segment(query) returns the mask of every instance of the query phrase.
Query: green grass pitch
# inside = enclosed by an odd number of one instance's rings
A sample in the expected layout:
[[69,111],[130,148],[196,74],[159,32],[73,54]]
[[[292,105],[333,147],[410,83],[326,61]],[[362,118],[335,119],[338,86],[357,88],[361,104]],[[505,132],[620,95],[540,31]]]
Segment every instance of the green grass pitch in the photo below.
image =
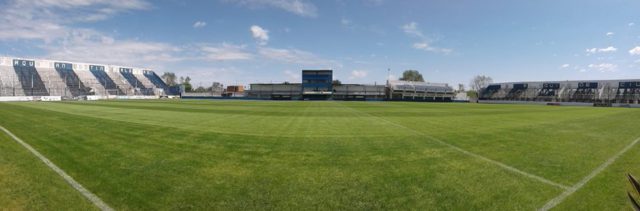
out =
[[[447,104],[396,102],[353,102],[189,101],[131,101],[0,103],[0,124],[31,145],[116,210],[168,210],[185,209],[208,210],[345,210],[397,209],[436,210],[536,210],[578,183],[640,136],[640,110],[619,108],[563,107],[525,105]],[[80,210],[95,209],[92,204],[21,146],[2,133],[0,137],[0,209],[55,210]],[[640,176],[640,144],[632,147],[555,207],[559,210],[630,210],[626,194],[631,189],[625,178],[626,172]],[[560,185],[546,184],[541,179]]]

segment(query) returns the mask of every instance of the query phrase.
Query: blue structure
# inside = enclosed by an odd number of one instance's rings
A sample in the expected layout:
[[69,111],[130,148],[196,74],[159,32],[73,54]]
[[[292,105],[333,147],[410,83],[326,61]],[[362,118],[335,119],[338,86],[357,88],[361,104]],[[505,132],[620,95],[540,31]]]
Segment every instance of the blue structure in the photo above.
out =
[[332,70],[302,70],[302,95],[303,99],[316,100],[323,100],[331,98],[333,91],[332,80],[333,82]]

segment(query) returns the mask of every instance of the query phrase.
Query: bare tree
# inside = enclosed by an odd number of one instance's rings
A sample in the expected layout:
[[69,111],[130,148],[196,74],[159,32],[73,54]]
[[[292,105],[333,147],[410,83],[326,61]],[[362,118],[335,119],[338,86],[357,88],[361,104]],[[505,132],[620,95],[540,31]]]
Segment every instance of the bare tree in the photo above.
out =
[[173,86],[177,84],[176,80],[176,76],[175,73],[171,72],[165,72],[161,77],[168,86]]
[[486,87],[490,84],[493,83],[493,79],[490,77],[482,75],[477,75],[471,80],[470,87],[473,90],[477,92]]

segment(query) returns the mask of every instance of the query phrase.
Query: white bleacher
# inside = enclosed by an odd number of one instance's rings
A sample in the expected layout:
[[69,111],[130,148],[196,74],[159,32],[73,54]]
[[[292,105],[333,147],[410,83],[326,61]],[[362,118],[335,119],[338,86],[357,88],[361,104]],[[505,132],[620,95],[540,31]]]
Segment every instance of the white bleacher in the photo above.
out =
[[[41,96],[56,96],[71,97],[93,95],[98,95],[102,96],[111,95],[164,95],[164,87],[157,87],[155,83],[145,76],[145,72],[154,72],[141,68],[128,68],[134,70],[132,75],[137,79],[136,84],[139,84],[138,91],[120,72],[120,66],[80,63],[53,60],[25,59],[28,61],[33,61],[33,68],[29,67],[25,68],[21,67],[17,73],[13,63],[15,59],[25,60],[13,57],[0,57],[0,96],[24,96],[28,95]],[[91,65],[104,67],[104,74],[100,71],[95,73],[90,71]],[[72,68],[56,69],[56,63],[72,64]],[[32,84],[33,87],[25,88],[26,84]],[[149,89],[142,89],[143,86]],[[99,81],[103,79],[106,81]]]
[[24,91],[19,80],[17,75],[10,61],[5,64],[4,62],[0,63],[0,96],[25,96]]
[[45,87],[51,96],[72,96],[71,92],[67,89],[67,85],[60,76],[60,74],[56,71],[54,66],[54,62],[44,61],[36,61],[36,70],[44,84]]
[[140,69],[133,69],[133,74],[142,84],[145,88],[157,88],[144,74],[144,70]]
[[73,69],[76,74],[80,80],[84,85],[85,86],[90,88],[92,92],[96,95],[105,96],[109,95],[105,88],[98,80],[93,73],[90,72],[89,68],[90,64],[79,63],[75,63]]
[[118,70],[122,67],[118,66],[109,66],[106,71],[107,74],[121,90],[126,93],[120,94],[123,95],[135,95],[138,93],[136,93],[134,88]]

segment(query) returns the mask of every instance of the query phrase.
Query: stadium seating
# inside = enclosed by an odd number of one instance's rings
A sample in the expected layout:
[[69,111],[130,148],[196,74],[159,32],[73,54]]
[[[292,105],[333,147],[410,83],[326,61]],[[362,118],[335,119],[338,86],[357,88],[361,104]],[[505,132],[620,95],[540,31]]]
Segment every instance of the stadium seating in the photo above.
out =
[[67,87],[67,91],[73,96],[82,96],[89,95],[91,94],[90,90],[92,90],[90,88],[85,86],[80,79],[76,73],[76,72],[71,69],[56,68],[56,72],[57,72],[60,78],[66,86]]
[[333,85],[333,99],[340,100],[380,100],[384,99],[385,95],[385,85],[374,85],[352,84],[342,84],[338,85]]
[[30,67],[22,66],[15,66],[14,69],[17,76],[23,89],[25,96],[48,96],[50,95],[41,77],[36,70],[35,66],[28,66]]
[[120,84],[116,83],[116,80],[113,80],[107,72],[103,70],[92,69],[90,71],[95,77],[98,81],[105,89],[109,95],[124,95],[128,93],[124,92],[122,88],[129,88],[127,84],[121,82]]
[[105,88],[102,84],[91,71],[87,70],[75,70],[74,72],[77,76],[78,78],[84,86],[88,93],[88,94],[99,95],[107,95],[109,94]]
[[[28,60],[12,57],[0,57],[0,96],[60,96],[63,98],[76,98],[80,96],[99,95],[97,96],[116,95],[163,95],[172,91],[152,70],[142,70],[130,68],[122,68],[108,65],[94,65],[83,63],[75,63],[59,61],[45,60]],[[120,72],[125,69],[129,71]]]
[[[156,90],[156,89],[161,90],[161,88],[157,87],[156,86],[149,78],[144,75],[144,71],[134,71],[132,75],[136,79],[141,83],[143,87],[145,87],[144,91],[143,91],[145,95],[154,95]],[[164,90],[162,89],[163,91],[160,92],[164,92]]]
[[173,89],[172,91],[167,84],[154,72],[150,71],[144,71],[143,74],[155,87],[164,90],[165,95],[177,95],[177,93],[173,93]]
[[44,85],[48,91],[50,95],[57,96],[73,96],[67,89],[66,85],[60,76],[55,69],[47,67],[42,67],[38,66],[36,69],[42,80]]
[[535,101],[558,102],[599,103],[597,104],[610,105],[613,103],[632,104],[637,104],[640,99],[640,80],[631,80],[627,81],[613,80],[602,80],[598,81],[567,81],[545,82],[507,83],[492,84],[488,86],[480,91],[480,100],[507,101]]
[[0,66],[0,96],[25,96],[24,91],[18,78],[18,76],[14,70],[14,68],[10,66]]
[[452,101],[455,95],[454,89],[446,84],[442,83],[418,82],[411,81],[389,80],[389,90],[391,98],[387,100],[417,101],[425,101],[444,102],[448,102]]
[[122,68],[118,71],[122,77],[129,85],[135,93],[135,95],[141,95],[139,94],[146,95],[153,95],[153,89],[151,88],[145,87],[145,85],[138,79],[135,76],[132,72],[131,69]]

